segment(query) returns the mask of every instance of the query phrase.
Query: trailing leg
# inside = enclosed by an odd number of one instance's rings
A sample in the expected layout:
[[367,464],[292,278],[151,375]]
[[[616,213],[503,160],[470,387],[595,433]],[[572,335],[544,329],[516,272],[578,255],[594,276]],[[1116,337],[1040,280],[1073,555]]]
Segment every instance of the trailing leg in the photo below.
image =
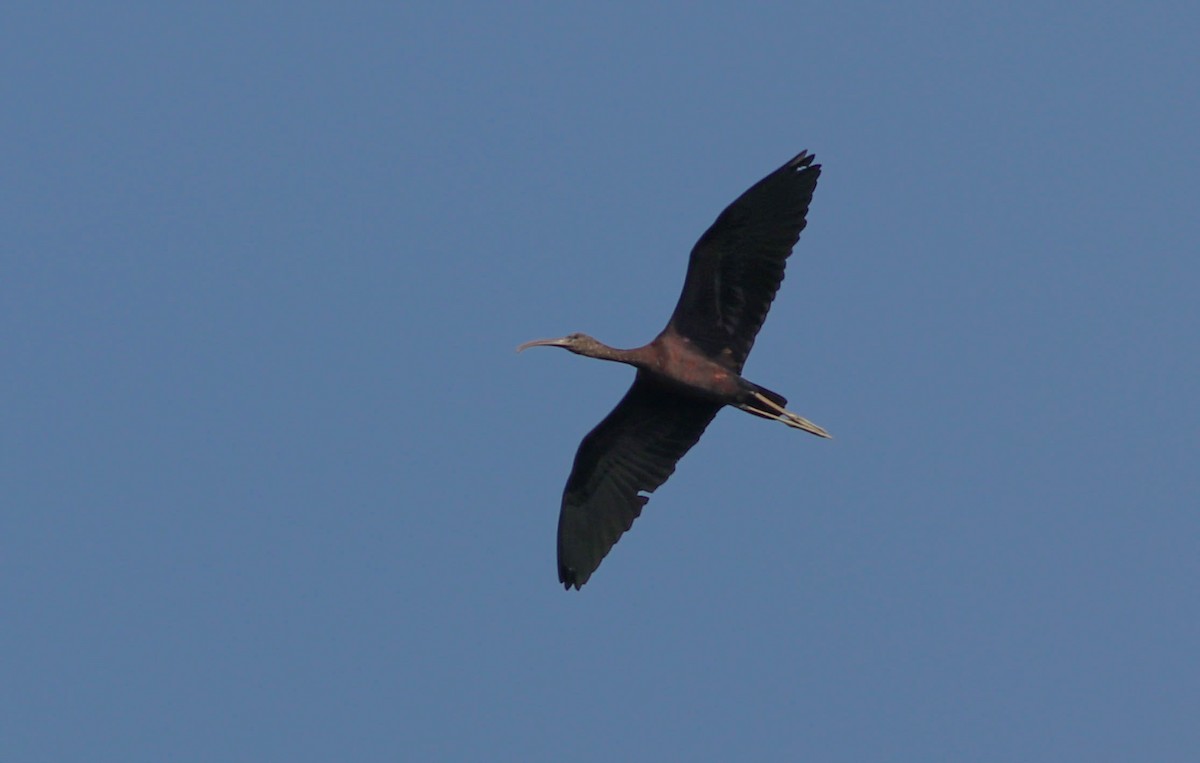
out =
[[754,415],[781,422],[790,427],[799,429],[824,438],[831,438],[830,434],[821,427],[786,409],[786,399],[774,392],[748,382],[749,387],[745,398],[736,404],[738,408]]

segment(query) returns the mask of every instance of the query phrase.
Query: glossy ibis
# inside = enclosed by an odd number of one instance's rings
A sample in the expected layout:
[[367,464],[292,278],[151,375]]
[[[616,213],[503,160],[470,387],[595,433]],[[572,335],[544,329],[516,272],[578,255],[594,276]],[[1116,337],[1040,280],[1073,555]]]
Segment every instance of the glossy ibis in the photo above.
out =
[[785,409],[786,398],[742,378],[741,371],[784,275],[785,263],[806,224],[806,215],[821,169],[804,151],[750,188],[723,211],[693,247],[681,296],[665,329],[650,344],[631,350],[612,349],[586,334],[574,333],[562,338],[530,341],[518,347],[518,352],[532,346],[556,346],[584,356],[625,363],[637,368],[636,380],[616,408],[582,440],[563,494],[557,541],[559,579],[566,589],[583,586],[618,539],[639,516],[651,493],[671,476],[679,459],[694,445],[719,410],[726,405],[827,438],[826,430]]

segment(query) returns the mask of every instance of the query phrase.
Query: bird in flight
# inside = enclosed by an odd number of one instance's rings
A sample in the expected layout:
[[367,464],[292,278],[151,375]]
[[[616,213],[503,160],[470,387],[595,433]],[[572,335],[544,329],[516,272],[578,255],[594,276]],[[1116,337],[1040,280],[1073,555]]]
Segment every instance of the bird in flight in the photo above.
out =
[[615,349],[581,333],[524,343],[517,351],[536,346],[561,347],[580,355],[629,364],[637,369],[636,378],[621,402],[582,440],[564,490],[558,526],[557,551],[559,580],[566,589],[583,587],[624,532],[628,531],[653,492],[669,478],[681,457],[695,444],[718,411],[726,405],[826,438],[830,436],[824,429],[786,409],[785,397],[744,379],[740,373],[784,276],[786,261],[806,224],[806,215],[822,168],[804,151],[748,189],[719,215],[693,247],[681,296],[665,329],[649,344],[630,350]]

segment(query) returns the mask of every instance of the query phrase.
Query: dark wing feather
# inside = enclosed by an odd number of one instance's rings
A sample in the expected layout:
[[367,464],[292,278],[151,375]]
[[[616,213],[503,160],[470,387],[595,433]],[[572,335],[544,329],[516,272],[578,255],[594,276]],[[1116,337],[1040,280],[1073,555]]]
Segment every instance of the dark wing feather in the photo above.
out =
[[746,191],[720,214],[693,248],[682,294],[667,329],[689,339],[707,354],[740,372],[784,276],[785,263],[806,224],[806,215],[820,172],[820,165],[812,164],[813,157],[803,152]]
[[695,444],[722,405],[677,394],[640,374],[615,409],[582,440],[564,491],[558,529],[558,553],[559,581],[567,588],[581,588],[613,546],[639,515],[648,498],[640,493],[651,493],[674,472],[677,461]]

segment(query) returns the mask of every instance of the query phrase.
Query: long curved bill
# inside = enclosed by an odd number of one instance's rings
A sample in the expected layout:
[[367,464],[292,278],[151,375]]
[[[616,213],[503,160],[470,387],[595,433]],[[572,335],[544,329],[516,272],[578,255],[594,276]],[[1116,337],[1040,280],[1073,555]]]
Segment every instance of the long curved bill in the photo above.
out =
[[565,337],[561,338],[533,340],[522,344],[516,348],[516,352],[519,353],[531,347],[540,346],[565,346],[567,342]]

